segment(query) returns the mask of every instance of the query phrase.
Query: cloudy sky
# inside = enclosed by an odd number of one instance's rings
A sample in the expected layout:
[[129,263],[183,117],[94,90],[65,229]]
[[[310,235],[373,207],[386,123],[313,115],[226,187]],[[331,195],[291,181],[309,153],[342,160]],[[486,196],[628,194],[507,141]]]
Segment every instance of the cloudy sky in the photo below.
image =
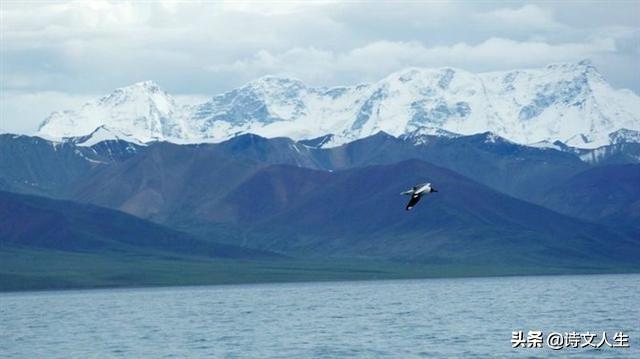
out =
[[278,2],[205,1],[153,2],[93,1],[61,2],[1,0],[0,5],[0,88],[0,132],[31,133],[50,111],[72,108],[121,86],[148,79],[153,80],[187,103],[233,88],[262,75],[277,74],[296,77],[311,85],[326,86],[374,81],[394,71],[411,66],[435,67],[452,66],[476,72],[536,67],[555,62],[575,62],[588,57],[614,86],[640,92],[640,1],[608,2],[473,2],[469,1],[389,2],[282,1]]

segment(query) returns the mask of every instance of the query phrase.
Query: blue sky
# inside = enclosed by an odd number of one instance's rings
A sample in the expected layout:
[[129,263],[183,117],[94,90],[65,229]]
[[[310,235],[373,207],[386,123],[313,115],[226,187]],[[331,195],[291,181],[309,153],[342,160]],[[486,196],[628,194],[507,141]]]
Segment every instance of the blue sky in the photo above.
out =
[[411,66],[435,67],[451,66],[473,71],[485,71],[538,67],[554,62],[576,62],[588,57],[614,87],[640,91],[640,2],[467,2],[461,1],[403,2],[337,2],[333,1],[281,2],[200,2],[102,1],[58,2],[2,0],[0,10],[1,90],[0,131],[31,133],[49,112],[76,106],[121,86],[148,79],[153,80],[184,102],[195,101],[240,85],[254,78],[268,74],[293,76],[315,86],[327,86],[374,81],[394,71]]

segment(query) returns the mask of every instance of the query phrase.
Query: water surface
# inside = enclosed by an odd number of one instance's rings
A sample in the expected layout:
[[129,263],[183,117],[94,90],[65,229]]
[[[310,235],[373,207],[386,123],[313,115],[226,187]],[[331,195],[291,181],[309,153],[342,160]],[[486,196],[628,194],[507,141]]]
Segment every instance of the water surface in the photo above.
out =
[[[151,357],[247,357],[270,358],[295,357],[506,357],[558,357],[639,358],[640,352],[640,275],[592,275],[588,276],[555,276],[442,279],[354,282],[302,283],[196,287],[36,292],[0,294],[0,356],[24,358]],[[567,348],[553,352],[549,349],[513,349],[510,343],[512,330],[540,330],[544,332],[605,332],[612,337],[618,330],[630,335],[630,348],[579,349]]]

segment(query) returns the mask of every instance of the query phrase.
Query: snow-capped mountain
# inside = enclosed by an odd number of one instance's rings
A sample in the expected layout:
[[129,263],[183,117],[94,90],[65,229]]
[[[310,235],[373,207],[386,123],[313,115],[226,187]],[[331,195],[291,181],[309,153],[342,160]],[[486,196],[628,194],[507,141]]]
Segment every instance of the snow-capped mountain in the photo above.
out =
[[118,130],[111,129],[103,125],[102,125],[86,136],[74,137],[65,137],[64,139],[80,147],[90,147],[105,141],[122,141],[141,146],[145,146],[145,142],[140,141],[139,139],[129,134],[124,133]]
[[628,142],[636,143],[640,143],[640,131],[636,131],[627,129],[620,129],[620,130],[610,133],[609,136],[610,143],[613,144],[630,143]]
[[430,69],[412,68],[396,72],[373,84],[327,88],[312,88],[295,79],[267,76],[225,93],[214,96],[207,102],[193,106],[179,107],[171,96],[149,81],[118,89],[114,93],[73,111],[56,112],[49,116],[41,126],[39,134],[51,138],[88,135],[101,125],[142,142],[163,140],[180,143],[218,142],[243,133],[253,133],[266,137],[289,137],[296,140],[316,138],[329,134],[334,135],[322,143],[326,147],[342,144],[383,131],[395,136],[430,135],[446,136],[467,135],[489,131],[516,143],[525,144],[562,142],[573,147],[594,148],[622,140],[637,141],[640,128],[640,97],[629,90],[614,90],[589,61],[576,63],[554,64],[538,69],[483,73],[478,74],[451,68]]
[[48,116],[40,126],[38,134],[46,138],[57,139],[85,136],[94,133],[101,136],[105,135],[105,128],[114,135],[113,139],[120,137],[134,138],[141,142],[145,142],[175,138],[187,138],[188,134],[180,116],[184,111],[176,102],[174,98],[156,84],[150,81],[144,81],[127,87],[119,88],[109,95],[85,104],[79,109],[55,112]]

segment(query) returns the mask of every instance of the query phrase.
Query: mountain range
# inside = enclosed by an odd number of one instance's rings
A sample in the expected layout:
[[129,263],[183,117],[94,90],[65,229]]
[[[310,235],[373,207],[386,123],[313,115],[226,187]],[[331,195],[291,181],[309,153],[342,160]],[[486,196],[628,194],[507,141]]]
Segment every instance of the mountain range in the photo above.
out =
[[[395,73],[375,84],[329,89],[309,88],[298,81],[267,76],[197,106],[181,106],[153,82],[138,83],[74,110],[54,113],[44,121],[38,136],[0,134],[0,289],[127,285],[224,283],[242,281],[415,277],[442,275],[495,275],[545,273],[592,273],[640,271],[640,136],[636,94],[610,88],[590,63],[548,65],[545,69],[475,74],[453,69],[411,69]],[[404,211],[406,198],[400,192],[427,180],[440,191],[424,198],[412,212]]]
[[178,253],[184,255],[225,258],[270,258],[278,256],[271,253],[250,250],[246,248],[200,240],[189,235],[124,213],[92,205],[0,191],[0,246],[38,248],[80,252],[149,253],[149,249],[168,255]]
[[[518,145],[490,133],[452,138],[432,136],[397,138],[385,133],[378,134],[337,147],[319,148],[285,138],[268,139],[255,135],[242,135],[218,144],[179,145],[166,142],[156,142],[142,146],[119,140],[103,141],[92,146],[82,146],[70,141],[60,143],[29,136],[0,135],[0,150],[13,155],[0,157],[0,189],[76,201],[114,209],[166,226],[225,243],[294,255],[298,249],[305,253],[326,253],[313,243],[307,248],[293,238],[352,238],[366,235],[372,242],[377,235],[384,240],[409,236],[416,230],[418,238],[432,237],[430,229],[447,238],[462,238],[467,230],[476,237],[490,228],[494,239],[518,236],[525,232],[538,238],[570,238],[585,228],[594,229],[581,234],[581,239],[610,227],[623,238],[639,234],[636,224],[640,194],[635,190],[640,166],[637,161],[592,164],[584,161],[577,154],[550,148],[541,148]],[[412,222],[402,211],[404,198],[396,193],[423,179],[429,179],[451,193],[433,198],[432,203],[426,202],[428,221]],[[594,228],[583,224],[563,224],[559,235],[551,230],[552,224],[578,220],[593,222]],[[377,255],[344,246],[340,255]],[[514,207],[490,217],[486,216],[508,203]],[[382,253],[407,259],[388,247]],[[439,197],[444,197],[448,207],[441,207]],[[520,229],[513,229],[514,220],[520,223]],[[518,211],[523,212],[522,218],[513,217]],[[409,253],[420,253],[417,245]],[[396,232],[376,231],[395,228]],[[326,254],[337,256],[337,249]],[[279,239],[263,241],[272,236]]]
[[477,74],[454,68],[409,68],[391,74],[375,83],[328,88],[309,87],[297,79],[269,76],[260,78],[236,89],[212,97],[206,102],[190,106],[183,106],[151,80],[116,89],[113,93],[86,104],[79,108],[52,113],[41,124],[38,135],[55,141],[69,137],[96,136],[88,145],[103,139],[122,139],[132,142],[166,141],[176,143],[195,143],[220,142],[246,132],[268,137],[287,137],[298,141],[329,135],[322,144],[323,148],[336,146],[383,131],[396,137],[417,133],[444,136],[470,135],[489,131],[518,144],[543,145],[559,141],[566,146],[591,149],[621,142],[638,142],[640,135],[640,97],[629,90],[614,90],[591,63],[586,60],[576,63],[552,64],[540,69],[518,70]]

